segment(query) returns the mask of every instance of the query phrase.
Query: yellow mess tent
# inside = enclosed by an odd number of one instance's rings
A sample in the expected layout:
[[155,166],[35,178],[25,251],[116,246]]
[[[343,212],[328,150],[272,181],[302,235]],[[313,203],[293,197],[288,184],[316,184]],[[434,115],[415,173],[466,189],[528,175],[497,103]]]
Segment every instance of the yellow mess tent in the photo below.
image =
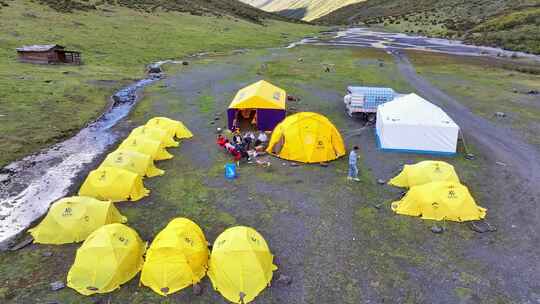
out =
[[170,137],[175,137],[179,139],[183,139],[192,138],[193,136],[192,132],[180,121],[175,120],[164,117],[156,117],[149,120],[146,125],[152,127],[159,128],[167,132]]
[[412,187],[404,197],[399,201],[392,203],[392,209],[398,214],[414,216],[420,216],[424,219],[441,221],[446,220],[461,222],[466,221],[479,220],[485,218],[487,210],[476,205],[475,201],[466,187],[458,183],[452,182],[435,182],[413,187]]
[[453,166],[445,162],[439,161],[422,161],[413,165],[405,165],[401,173],[389,181],[389,184],[398,187],[409,188],[414,186],[426,184],[431,182],[446,181],[460,183],[459,178]]
[[84,295],[90,295],[98,293],[105,293],[113,291],[134,277],[140,270],[143,264],[143,257],[146,247],[146,243],[142,241],[136,231],[129,227],[121,224],[111,224],[103,226],[95,231],[88,237],[77,251],[74,263],[69,271],[67,278],[67,286]]
[[149,155],[134,151],[126,150],[116,150],[108,155],[99,167],[110,167],[124,169],[142,176],[152,177],[162,175],[164,174],[164,171],[159,169],[155,167],[154,162]]
[[121,150],[126,150],[133,151],[145,154],[150,156],[154,161],[170,159],[174,157],[162,147],[160,141],[153,140],[143,136],[130,136],[121,143],[118,149]]
[[266,81],[261,80],[246,87],[238,91],[228,109],[228,126],[230,130],[234,130],[235,128],[240,126],[239,120],[246,120],[251,124],[256,125],[258,130],[268,131],[273,130],[275,126],[285,118],[286,112],[286,92],[282,89]]
[[35,243],[50,244],[63,244],[83,241],[94,231],[100,227],[108,224],[117,223],[125,223],[127,219],[123,217],[111,201],[102,201],[88,197],[75,196],[61,199],[52,204],[45,218],[35,227],[29,230],[33,238]]
[[251,301],[270,284],[273,273],[277,268],[273,263],[273,257],[267,244],[263,237],[256,231],[250,227],[236,226],[228,229],[218,236],[214,243],[210,258],[208,274],[212,282],[214,289],[220,292],[225,298],[234,303],[247,303]]
[[339,131],[327,118],[319,114],[310,112],[301,112],[288,117],[275,128],[270,140],[267,152],[284,159],[307,163],[315,163],[331,161],[343,156],[346,152],[343,140]]
[[175,141],[173,136],[170,136],[168,132],[159,128],[148,126],[140,126],[134,129],[129,135],[135,137],[140,136],[155,140],[160,142],[163,148],[170,147],[178,147],[179,143]]
[[209,255],[208,244],[201,228],[196,224],[190,220],[185,218],[176,218],[169,223],[156,237],[149,248],[146,255],[146,260],[142,269],[141,280],[142,284],[149,287],[157,293],[165,296],[197,283],[205,276],[208,264],[208,259]]
[[143,184],[142,177],[135,173],[122,169],[102,166],[96,170],[90,172],[87,178],[79,190],[79,195],[93,197],[102,200],[110,200],[114,202],[124,201],[129,200],[136,201],[141,199],[150,194],[150,190],[146,189]]

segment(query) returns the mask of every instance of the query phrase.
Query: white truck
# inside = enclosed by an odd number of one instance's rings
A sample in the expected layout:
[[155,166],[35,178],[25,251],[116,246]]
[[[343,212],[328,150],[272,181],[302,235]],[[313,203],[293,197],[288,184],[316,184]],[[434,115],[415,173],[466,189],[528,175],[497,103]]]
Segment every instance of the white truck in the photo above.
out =
[[361,118],[370,122],[374,122],[376,118],[376,114],[378,105],[391,101],[397,96],[396,92],[391,88],[373,87],[349,86],[347,89],[347,94],[344,98],[344,101],[348,115],[352,117],[355,116],[360,116]]

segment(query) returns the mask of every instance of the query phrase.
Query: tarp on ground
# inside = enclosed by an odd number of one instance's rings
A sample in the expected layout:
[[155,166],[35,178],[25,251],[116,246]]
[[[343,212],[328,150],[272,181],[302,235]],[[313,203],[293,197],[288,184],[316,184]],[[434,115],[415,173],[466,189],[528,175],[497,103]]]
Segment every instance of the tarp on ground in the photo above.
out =
[[130,136],[121,143],[118,149],[121,150],[126,150],[133,151],[145,154],[150,156],[154,161],[165,160],[173,158],[173,155],[169,154],[166,149],[162,147],[160,141],[153,140],[143,136]]
[[345,155],[346,151],[343,139],[338,129],[326,117],[316,113],[308,112],[301,112],[288,117],[277,126],[272,134],[267,151],[267,152],[284,159],[307,163],[315,163],[331,161]]
[[158,169],[155,165],[153,160],[149,155],[134,151],[126,150],[116,150],[108,155],[105,159],[100,166],[117,168],[124,169],[142,176],[152,177],[156,176],[163,175],[165,171]]
[[170,147],[178,147],[179,143],[175,141],[173,136],[170,135],[167,131],[163,129],[144,125],[146,126],[140,126],[132,130],[129,136],[141,136],[146,137],[150,139],[155,140],[160,142],[163,148]]
[[143,242],[135,230],[123,224],[111,224],[103,226],[96,230],[88,237],[77,251],[74,263],[70,269],[67,278],[67,286],[84,295],[90,295],[98,293],[107,293],[116,289],[133,278],[140,270],[143,264],[143,257],[147,244]]
[[233,122],[238,116],[240,110],[256,110],[257,130],[268,131],[273,130],[275,126],[285,118],[286,114],[286,91],[266,81],[261,80],[246,87],[238,91],[228,109],[228,126],[231,131],[233,128]]
[[149,195],[150,191],[144,187],[142,177],[135,173],[122,169],[102,166],[96,170],[91,171],[79,191],[79,195],[91,197],[101,200],[109,200],[115,202],[131,200],[132,201],[137,201]]
[[433,161],[429,160],[427,161],[422,161],[412,165],[404,165],[403,169],[400,174],[390,180],[388,184],[398,187],[409,188],[414,186],[426,184],[431,182],[442,181],[446,181],[460,183],[460,180],[453,166],[447,162],[439,161]]
[[64,244],[84,241],[91,233],[100,227],[108,224],[117,223],[125,223],[128,219],[121,215],[112,202],[108,201],[102,201],[89,197],[75,196],[61,199],[52,204],[45,218],[35,227],[28,230],[33,238],[35,243],[48,244]]
[[214,288],[228,300],[234,303],[249,303],[269,285],[272,279],[273,273],[277,268],[273,263],[273,257],[267,244],[263,237],[256,231],[250,227],[237,226],[228,229],[218,236],[214,243],[210,258],[208,274],[212,282]]
[[392,202],[392,210],[398,214],[414,216],[419,216],[423,219],[440,221],[444,220],[460,222],[478,220],[485,218],[487,209],[478,206],[468,190],[465,186],[455,182],[435,182],[412,187],[404,197],[400,201]]
[[197,224],[186,218],[176,218],[169,223],[156,237],[147,251],[146,258],[141,275],[141,283],[149,287],[158,294],[165,296],[197,283],[205,276],[207,270],[209,253],[207,241],[202,230]]
[[192,138],[193,136],[192,132],[183,124],[183,122],[164,117],[156,117],[149,120],[146,125],[152,127],[160,128],[168,133],[170,137],[175,137],[179,139],[183,139]]
[[442,109],[419,96],[415,94],[409,94],[398,98],[378,106],[377,110],[376,133],[378,146],[383,150],[401,152],[424,153],[442,155],[454,155],[457,150],[457,145],[459,130],[458,126]]

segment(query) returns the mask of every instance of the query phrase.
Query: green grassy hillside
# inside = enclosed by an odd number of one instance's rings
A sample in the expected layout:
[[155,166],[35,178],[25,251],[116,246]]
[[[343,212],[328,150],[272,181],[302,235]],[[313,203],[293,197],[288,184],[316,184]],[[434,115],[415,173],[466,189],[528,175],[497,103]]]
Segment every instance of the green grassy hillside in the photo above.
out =
[[485,44],[534,53],[540,53],[540,0],[449,0],[445,1],[427,0],[368,0],[368,1],[347,6],[316,20],[320,22],[334,24],[353,24],[364,23],[370,25],[385,26],[391,30],[437,36],[463,39],[469,43]]
[[[90,9],[72,9],[70,14],[59,10],[52,1],[42,1],[51,5],[44,5],[22,0],[10,2],[0,10],[0,136],[0,168],[14,160],[71,135],[102,112],[108,102],[108,97],[118,88],[143,75],[146,64],[157,60],[180,58],[190,54],[205,51],[226,51],[242,48],[262,48],[283,45],[320,29],[309,25],[294,24],[268,19],[261,19],[256,23],[235,16],[218,13],[201,16],[156,7],[152,13],[119,5],[102,4]],[[15,48],[23,45],[57,43],[82,52],[84,66],[56,66],[25,64],[17,62]],[[259,13],[263,17],[269,13]],[[205,5],[216,1],[207,1]],[[250,7],[250,11],[259,12]]]
[[301,19],[309,21],[319,18],[339,8],[355,3],[361,2],[366,0],[334,0],[330,1],[326,0],[240,0],[246,3],[261,9],[271,12],[275,12],[281,15],[292,18]]

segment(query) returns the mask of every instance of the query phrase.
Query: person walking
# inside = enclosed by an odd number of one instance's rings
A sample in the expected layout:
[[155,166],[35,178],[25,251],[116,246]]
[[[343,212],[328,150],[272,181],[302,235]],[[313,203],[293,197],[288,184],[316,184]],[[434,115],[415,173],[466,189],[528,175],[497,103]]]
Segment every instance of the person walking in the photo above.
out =
[[359,182],[360,180],[358,177],[359,170],[357,165],[359,157],[357,153],[359,149],[358,146],[354,146],[349,155],[349,168],[347,180],[353,180]]

